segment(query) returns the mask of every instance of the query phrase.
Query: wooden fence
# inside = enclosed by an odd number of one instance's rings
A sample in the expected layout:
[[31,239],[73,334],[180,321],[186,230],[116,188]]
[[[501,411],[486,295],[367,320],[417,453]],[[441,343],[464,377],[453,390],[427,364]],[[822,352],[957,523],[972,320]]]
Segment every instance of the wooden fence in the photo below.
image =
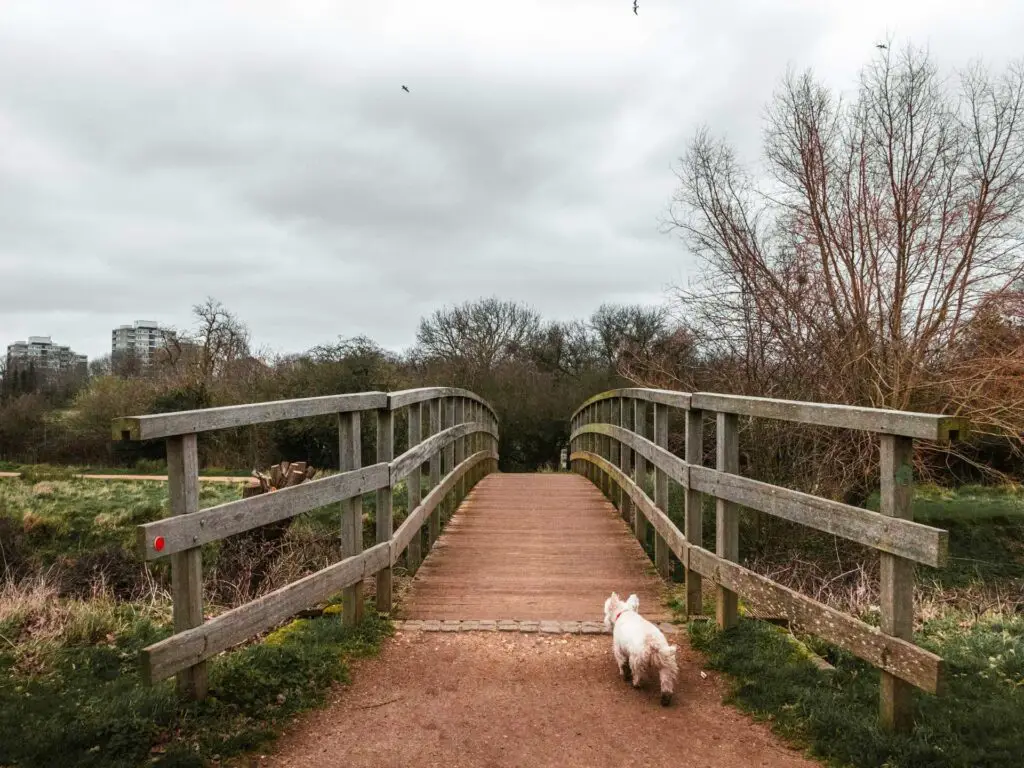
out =
[[[138,527],[138,551],[145,560],[171,556],[174,635],[142,650],[143,678],[150,684],[177,674],[179,692],[196,699],[205,698],[208,686],[206,660],[343,590],[343,619],[351,624],[362,619],[362,581],[376,575],[376,609],[389,612],[392,604],[391,569],[405,550],[409,567],[415,570],[423,557],[423,526],[427,526],[426,547],[431,547],[440,533],[442,510],[451,511],[479,479],[497,469],[497,417],[491,405],[470,391],[450,388],[424,388],[391,393],[371,392],[279,401],[116,419],[113,424],[114,440],[166,439],[170,501],[169,517]],[[197,436],[200,432],[276,421],[336,414],[338,424],[340,473],[268,493],[199,510]],[[201,546],[340,501],[341,561],[204,622]],[[361,467],[361,420],[363,412],[372,414],[376,424],[376,464]],[[376,545],[362,550],[362,495],[376,494]],[[392,496],[396,484],[406,480],[409,513],[397,530],[392,525]],[[408,450],[394,457],[394,413],[407,408]]]
[[[884,726],[902,730],[911,726],[911,685],[931,693],[941,692],[942,659],[912,643],[915,562],[942,568],[947,558],[948,532],[911,521],[913,439],[945,441],[962,437],[968,425],[963,420],[943,416],[866,408],[714,394],[645,389],[619,389],[600,394],[585,402],[572,417],[570,462],[574,470],[588,477],[615,502],[642,542],[648,541],[648,525],[654,529],[656,567],[663,576],[669,575],[671,553],[682,563],[685,572],[687,612],[702,613],[702,578],[717,584],[717,625],[727,629],[737,622],[738,597],[860,657],[882,670],[880,714]],[[741,415],[873,432],[880,434],[881,492],[880,513],[742,477],[739,473],[738,419]],[[738,564],[740,506],[842,537],[880,551],[881,625],[879,629],[779,584]],[[716,551],[704,548],[702,538],[702,497],[705,493],[716,500]],[[685,456],[679,458],[667,450],[670,408],[685,417]],[[703,467],[703,423],[706,414],[716,414],[716,468]],[[669,480],[684,488],[684,524],[681,532],[667,515]],[[653,468],[653,500],[643,490]]]

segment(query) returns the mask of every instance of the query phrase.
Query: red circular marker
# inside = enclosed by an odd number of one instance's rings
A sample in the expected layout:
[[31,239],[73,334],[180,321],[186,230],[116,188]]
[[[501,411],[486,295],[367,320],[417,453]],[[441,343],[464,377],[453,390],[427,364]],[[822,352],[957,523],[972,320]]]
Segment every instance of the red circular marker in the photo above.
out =
[[161,536],[157,536],[154,541],[154,549],[159,552],[163,550],[165,545],[165,539]]

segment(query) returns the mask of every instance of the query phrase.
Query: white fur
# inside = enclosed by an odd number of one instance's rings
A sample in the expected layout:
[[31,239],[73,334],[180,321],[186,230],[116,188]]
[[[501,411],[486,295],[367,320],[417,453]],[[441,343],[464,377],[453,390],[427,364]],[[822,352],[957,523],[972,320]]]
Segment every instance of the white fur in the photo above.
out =
[[638,614],[639,598],[633,593],[624,603],[614,592],[605,603],[604,627],[613,631],[613,652],[621,675],[625,680],[630,674],[634,688],[638,688],[648,673],[658,672],[662,704],[666,705],[671,701],[678,670],[676,659],[676,645],[670,645],[659,628]]

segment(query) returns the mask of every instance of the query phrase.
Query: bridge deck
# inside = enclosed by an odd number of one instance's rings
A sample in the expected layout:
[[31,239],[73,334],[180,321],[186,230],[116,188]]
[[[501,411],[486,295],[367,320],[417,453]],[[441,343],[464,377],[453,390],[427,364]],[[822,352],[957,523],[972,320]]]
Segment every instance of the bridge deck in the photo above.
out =
[[402,613],[406,619],[601,621],[604,601],[613,590],[624,597],[635,592],[640,598],[640,613],[655,621],[669,618],[661,600],[663,588],[640,546],[614,508],[589,481],[575,474],[492,474],[479,483],[454,516],[412,582]]

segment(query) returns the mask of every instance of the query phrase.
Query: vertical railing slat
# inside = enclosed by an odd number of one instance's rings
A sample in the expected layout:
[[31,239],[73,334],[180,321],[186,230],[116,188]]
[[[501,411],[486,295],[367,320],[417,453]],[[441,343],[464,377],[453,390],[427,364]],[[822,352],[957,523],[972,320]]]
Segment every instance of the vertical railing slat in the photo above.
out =
[[[407,420],[408,446],[410,450],[421,442],[421,403],[413,403],[408,406],[407,413]],[[419,506],[421,499],[421,465],[417,465],[406,478],[407,496],[407,515]],[[422,559],[422,530],[418,529],[407,547],[407,566],[410,573],[415,573],[419,566]]]
[[[201,548],[196,547],[171,555],[171,571],[174,630],[176,634],[201,625],[204,620]],[[176,516],[193,513],[199,511],[199,492],[197,435],[193,433],[167,438],[167,454],[170,516]],[[177,686],[179,693],[192,699],[199,700],[205,698],[208,688],[208,667],[204,660],[178,673]]]
[[[357,411],[338,414],[339,452],[339,470],[343,472],[361,468],[361,413]],[[362,495],[341,502],[341,555],[343,559],[363,552]],[[350,625],[360,622],[363,617],[363,585],[361,581],[344,590],[342,599],[343,623]]]
[[[687,487],[684,498],[684,535],[689,543],[703,548],[703,494]],[[687,410],[685,414],[686,419],[685,430],[685,461],[694,466],[701,466],[703,462],[703,413],[698,410]],[[701,575],[692,569],[687,569],[685,574],[686,596],[686,609],[688,615],[698,615],[703,613],[702,582]]]
[[[733,502],[716,499],[716,552],[719,556],[731,561],[738,561],[738,508]],[[720,472],[738,473],[738,416],[730,413],[717,413],[717,456],[716,467]],[[718,584],[716,614],[718,626],[723,629],[731,628],[736,625],[738,618],[737,594]]]
[[[653,409],[653,415],[654,441],[656,445],[667,450],[668,444],[668,417],[669,409],[667,405],[655,403]],[[663,578],[668,578],[670,574],[671,562],[671,554],[666,539],[655,531],[655,565],[658,572]],[[657,507],[668,516],[669,511],[668,476],[661,468],[655,467],[655,476],[654,500]]]
[[[393,488],[390,484],[385,488],[378,489],[376,493],[376,544],[384,543],[391,540],[393,533]],[[390,462],[394,457],[394,444],[393,413],[389,407],[377,410],[376,458],[378,462]],[[392,606],[392,568],[388,566],[379,571],[376,576],[376,609],[382,613],[390,613]]]

